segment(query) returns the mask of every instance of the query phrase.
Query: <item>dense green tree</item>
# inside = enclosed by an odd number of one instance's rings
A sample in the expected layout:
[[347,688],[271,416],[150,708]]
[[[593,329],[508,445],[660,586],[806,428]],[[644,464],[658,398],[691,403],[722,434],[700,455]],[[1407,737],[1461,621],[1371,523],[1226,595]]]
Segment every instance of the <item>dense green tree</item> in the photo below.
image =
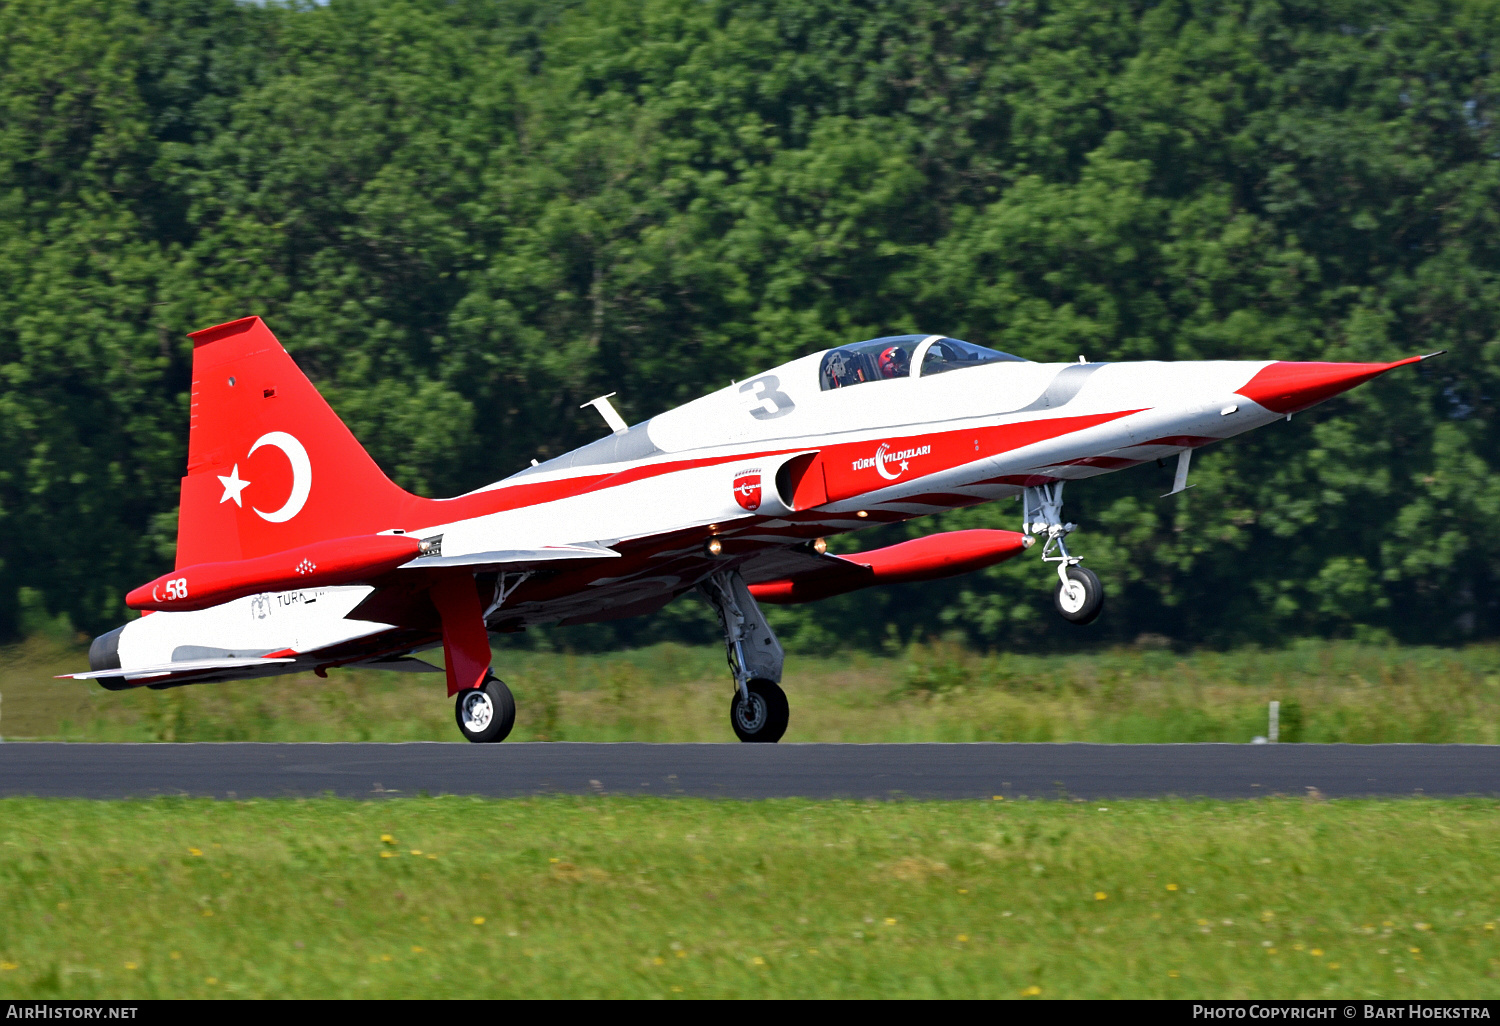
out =
[[[3,0],[0,24],[0,636],[18,631],[22,595],[92,631],[119,621],[122,593],[170,562],[185,441],[189,330],[253,312],[263,315],[373,453],[401,484],[430,495],[471,489],[597,435],[578,403],[611,389],[637,420],[767,365],[840,342],[898,330],[943,331],[1036,359],[1383,358],[1448,348],[1450,356],[1198,457],[1193,492],[1158,501],[1167,473],[1144,469],[1072,487],[1069,514],[1086,526],[1076,540],[1114,592],[1110,610],[1088,636],[1117,642],[1149,630],[1195,644],[1362,632],[1436,641],[1500,631],[1500,495],[1494,410],[1500,355],[1499,3],[1486,2],[1008,2],[990,5],[822,0],[356,1],[284,6],[216,0]],[[854,595],[775,615],[797,645],[871,644],[953,629],[982,645],[1078,643],[1045,609],[1047,571],[1032,558],[956,581]],[[702,612],[692,607],[552,638],[594,645],[703,632]],[[882,530],[884,538],[969,525],[1013,526],[1017,507],[1005,503]]]

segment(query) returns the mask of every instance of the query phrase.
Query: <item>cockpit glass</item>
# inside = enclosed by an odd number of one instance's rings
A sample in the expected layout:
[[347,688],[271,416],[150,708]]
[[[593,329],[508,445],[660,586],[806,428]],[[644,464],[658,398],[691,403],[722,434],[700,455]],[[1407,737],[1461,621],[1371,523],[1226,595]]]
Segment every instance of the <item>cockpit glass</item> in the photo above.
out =
[[820,368],[820,385],[824,391],[877,380],[911,377],[912,362],[926,343],[919,377],[964,367],[999,361],[1025,362],[1021,358],[955,339],[925,335],[903,335],[878,338],[833,349],[824,355]]
[[1025,362],[1022,358],[1016,356],[952,338],[942,338],[935,341],[928,349],[923,359],[920,375],[925,376],[987,363],[1008,361]]
[[911,358],[919,344],[928,336],[906,335],[879,338],[833,349],[826,354],[819,369],[822,390],[834,389],[876,380],[910,376]]

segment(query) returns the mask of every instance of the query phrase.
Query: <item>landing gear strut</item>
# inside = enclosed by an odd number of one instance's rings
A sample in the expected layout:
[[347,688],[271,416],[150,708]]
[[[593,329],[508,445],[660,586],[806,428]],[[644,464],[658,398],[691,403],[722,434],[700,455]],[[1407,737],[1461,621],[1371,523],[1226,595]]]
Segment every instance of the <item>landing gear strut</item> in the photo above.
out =
[[768,625],[738,571],[724,571],[704,580],[699,586],[700,592],[715,610],[724,633],[727,654],[736,689],[731,705],[731,727],[742,742],[774,743],[783,736],[789,721],[789,705],[780,685],[784,656],[783,649]]
[[1023,492],[1023,519],[1022,530],[1028,537],[1043,536],[1045,540],[1042,556],[1044,561],[1058,563],[1059,585],[1054,597],[1055,609],[1068,621],[1081,626],[1092,622],[1102,611],[1104,595],[1101,582],[1092,571],[1079,565],[1081,557],[1072,556],[1068,551],[1064,540],[1078,525],[1062,522],[1061,515],[1064,481],[1025,488]]
[[468,741],[478,743],[494,743],[502,741],[508,736],[514,725],[516,710],[514,699],[507,684],[490,674],[480,686],[459,692],[455,701],[455,714],[459,729]]

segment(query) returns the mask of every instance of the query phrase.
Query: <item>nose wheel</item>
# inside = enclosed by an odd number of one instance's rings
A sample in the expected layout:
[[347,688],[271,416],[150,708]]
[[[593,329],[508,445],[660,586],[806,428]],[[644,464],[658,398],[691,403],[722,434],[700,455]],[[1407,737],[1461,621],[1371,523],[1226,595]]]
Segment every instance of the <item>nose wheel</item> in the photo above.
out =
[[736,691],[731,703],[731,725],[741,742],[775,743],[782,737],[789,723],[789,703],[783,690],[776,683],[763,679],[753,679],[748,682],[745,689]]
[[1065,620],[1081,626],[1092,622],[1101,613],[1103,602],[1103,587],[1097,576],[1090,570],[1079,565],[1073,565],[1063,568],[1059,585],[1054,596],[1054,604],[1057,611]]
[[1095,620],[1102,610],[1104,594],[1101,582],[1092,571],[1078,564],[1081,557],[1071,556],[1064,540],[1078,525],[1063,521],[1061,516],[1064,481],[1055,482],[1026,487],[1023,492],[1023,530],[1025,546],[1030,547],[1038,535],[1046,540],[1041,554],[1044,561],[1058,564],[1059,585],[1054,595],[1054,607],[1063,618],[1076,625],[1085,625]]
[[502,741],[508,736],[514,725],[516,708],[512,693],[504,682],[490,675],[481,686],[463,691],[456,696],[455,713],[458,726],[466,740],[476,743],[494,743]]

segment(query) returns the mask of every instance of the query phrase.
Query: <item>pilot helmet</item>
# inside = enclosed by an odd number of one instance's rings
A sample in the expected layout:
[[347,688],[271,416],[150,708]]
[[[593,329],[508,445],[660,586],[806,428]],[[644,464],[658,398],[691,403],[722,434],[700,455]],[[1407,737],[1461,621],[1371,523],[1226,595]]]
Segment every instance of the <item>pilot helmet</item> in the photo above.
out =
[[891,378],[908,375],[910,368],[910,359],[906,351],[898,346],[891,346],[882,351],[879,355],[877,363],[880,374],[884,378]]

